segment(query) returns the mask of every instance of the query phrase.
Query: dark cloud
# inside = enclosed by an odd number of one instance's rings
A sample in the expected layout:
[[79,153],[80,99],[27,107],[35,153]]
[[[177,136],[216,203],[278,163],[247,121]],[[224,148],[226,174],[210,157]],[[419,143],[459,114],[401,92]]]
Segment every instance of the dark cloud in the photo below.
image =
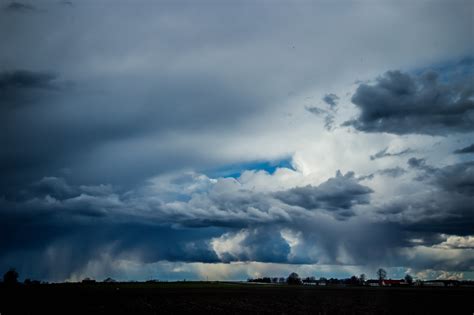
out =
[[54,86],[52,83],[57,77],[55,74],[47,72],[37,72],[25,70],[16,70],[12,71],[5,71],[0,73],[0,90],[10,89],[33,88],[51,88]]
[[453,193],[466,195],[474,198],[474,162],[469,162],[461,163],[444,167],[438,170],[434,176],[433,181],[446,192],[451,192]]
[[439,79],[439,74],[435,72],[427,72],[420,76],[415,76],[397,71],[390,71],[377,79],[374,85],[360,84],[352,98],[352,102],[361,110],[358,118],[344,123],[345,126],[352,126],[358,130],[366,132],[384,132],[398,134],[420,134],[443,135],[455,132],[461,133],[474,131],[474,87],[473,77],[469,75],[464,76],[457,80],[445,81]]
[[[41,72],[22,70],[14,70],[0,72],[0,113],[6,121],[11,123],[15,123],[14,118],[18,118],[19,114],[19,110],[28,105],[37,104],[41,103],[41,99],[54,99],[55,93],[60,90],[60,86],[57,81],[57,76],[49,72]],[[8,127],[8,123],[4,125]],[[9,135],[14,137],[14,134]]]
[[353,172],[349,172],[343,175],[338,171],[335,177],[330,179],[316,187],[310,185],[303,187],[299,187],[277,193],[275,196],[286,204],[298,206],[307,209],[323,209],[334,212],[341,218],[348,217],[354,215],[353,206],[369,203],[369,196],[373,191],[369,188],[359,184],[355,177]]
[[331,94],[327,94],[323,97],[323,101],[327,104],[330,105],[331,108],[333,108],[337,106],[337,101],[338,103],[339,98],[336,94],[330,93]]
[[408,166],[413,169],[418,170],[420,171],[419,175],[414,179],[421,181],[422,181],[435,174],[439,172],[439,169],[430,165],[426,163],[426,159],[422,158],[418,158],[412,157],[407,162]]
[[389,168],[378,171],[377,173],[383,175],[393,177],[398,177],[406,173],[406,169],[405,171],[404,169],[399,167],[394,167],[396,168]]
[[76,186],[68,184],[63,178],[47,177],[31,185],[25,194],[28,198],[13,200],[0,199],[0,257],[0,267],[5,268],[13,262],[29,261],[34,261],[34,264],[22,264],[17,267],[29,276],[35,276],[42,279],[63,280],[85,267],[88,263],[106,255],[112,259],[132,257],[134,261],[146,263],[164,260],[170,261],[215,262],[219,261],[215,253],[209,246],[208,240],[223,233],[222,229],[212,227],[194,228],[178,227],[168,219],[164,222],[158,218],[151,218],[140,211],[140,205],[126,200],[127,196],[106,185],[98,186]]
[[[436,190],[427,190],[375,208],[384,217],[368,220],[354,208],[361,205],[368,209],[374,208],[370,203],[371,189],[358,183],[360,179],[351,172],[344,175],[340,173],[317,186],[298,187],[273,193],[260,193],[242,188],[237,179],[227,178],[213,180],[198,174],[172,178],[157,186],[158,182],[134,191],[123,191],[110,185],[72,185],[65,178],[49,176],[34,182],[18,193],[22,197],[0,200],[0,253],[0,266],[6,266],[12,261],[20,261],[27,255],[38,263],[32,265],[24,264],[23,273],[49,279],[64,279],[105,254],[111,261],[132,256],[136,262],[149,263],[160,261],[214,262],[251,261],[285,263],[361,264],[383,263],[396,266],[402,263],[424,267],[433,267],[431,259],[412,261],[398,252],[400,248],[411,248],[410,238],[422,238],[425,245],[441,243],[436,235],[443,233],[458,235],[469,235],[474,218],[470,206],[473,201],[473,163],[458,164],[430,171],[424,159],[412,159],[416,171],[428,173],[423,181]],[[398,176],[404,169],[393,168],[379,171],[385,176]],[[466,261],[456,265],[438,264],[449,269],[465,267]],[[57,261],[55,266],[48,259],[52,254]],[[291,245],[286,237],[293,238]]]
[[374,160],[386,157],[400,156],[403,155],[410,153],[413,153],[413,150],[409,149],[410,148],[400,151],[401,152],[397,152],[391,153],[386,151],[388,151],[388,147],[370,156],[370,160]]
[[48,195],[57,199],[65,199],[69,197],[77,196],[79,194],[70,186],[69,186],[63,178],[51,177],[44,177],[39,181],[33,184],[32,187],[36,195],[37,194],[44,195]]
[[417,168],[421,168],[425,167],[426,163],[426,160],[422,158],[418,158],[412,157],[407,162],[410,167]]
[[472,144],[468,146],[454,151],[455,154],[461,154],[474,153],[474,144]]
[[33,11],[37,9],[32,5],[15,1],[13,1],[4,7],[4,10],[15,12],[24,12]]
[[412,230],[418,230],[435,233],[442,233],[458,235],[465,235],[472,234],[472,227],[474,223],[474,214],[472,211],[472,204],[474,204],[474,162],[465,162],[438,168],[428,165],[424,159],[411,158],[409,161],[410,166],[422,173],[415,178],[430,186],[430,188],[417,193],[405,195],[397,201],[387,205],[381,209],[382,213],[403,217],[402,221]]

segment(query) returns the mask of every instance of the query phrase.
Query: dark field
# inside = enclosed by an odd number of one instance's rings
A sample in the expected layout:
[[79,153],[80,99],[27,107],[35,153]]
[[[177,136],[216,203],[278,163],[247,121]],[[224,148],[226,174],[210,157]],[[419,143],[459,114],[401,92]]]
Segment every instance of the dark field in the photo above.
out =
[[349,287],[345,288],[274,285],[263,285],[220,283],[163,283],[151,284],[138,283],[134,284],[55,284],[9,288],[0,288],[0,315],[19,314],[149,314],[184,313],[225,313],[229,314],[246,313],[289,314],[466,314],[472,315],[474,311],[474,288],[381,288]]

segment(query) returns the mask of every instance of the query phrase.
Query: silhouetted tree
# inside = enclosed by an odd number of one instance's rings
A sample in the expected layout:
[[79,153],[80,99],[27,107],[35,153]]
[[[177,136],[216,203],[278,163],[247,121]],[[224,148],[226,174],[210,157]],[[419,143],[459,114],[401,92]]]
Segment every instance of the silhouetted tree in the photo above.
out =
[[382,268],[380,268],[379,270],[378,268],[377,275],[380,282],[382,281],[386,278],[387,274],[387,272]]
[[354,274],[349,280],[349,284],[353,285],[357,285],[359,284],[359,280]]
[[407,274],[404,278],[406,282],[410,285],[414,284],[413,283],[413,277],[409,274]]
[[4,274],[3,278],[4,284],[10,286],[16,285],[18,283],[18,279],[19,275],[17,271],[13,268],[11,268]]
[[287,284],[293,285],[297,285],[302,284],[302,281],[298,274],[294,272],[293,272],[288,276],[287,280]]
[[364,284],[366,280],[366,276],[365,274],[361,274],[359,277],[360,284],[362,285]]

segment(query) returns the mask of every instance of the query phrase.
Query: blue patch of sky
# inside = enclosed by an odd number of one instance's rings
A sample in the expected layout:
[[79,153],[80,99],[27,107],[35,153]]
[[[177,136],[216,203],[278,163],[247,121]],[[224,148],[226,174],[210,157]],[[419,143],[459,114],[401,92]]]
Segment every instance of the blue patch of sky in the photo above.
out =
[[278,168],[286,168],[294,170],[291,162],[291,158],[286,158],[278,160],[270,161],[255,161],[244,163],[228,165],[212,170],[205,172],[207,176],[215,178],[218,177],[229,177],[236,178],[240,177],[243,172],[248,170],[257,171],[264,171],[272,175]]

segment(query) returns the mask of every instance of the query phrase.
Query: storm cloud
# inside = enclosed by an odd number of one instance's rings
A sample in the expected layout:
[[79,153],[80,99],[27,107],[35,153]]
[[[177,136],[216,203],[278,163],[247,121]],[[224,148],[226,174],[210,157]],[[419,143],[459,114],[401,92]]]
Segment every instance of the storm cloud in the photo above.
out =
[[369,203],[369,194],[373,192],[370,188],[359,184],[355,179],[353,172],[349,172],[344,175],[339,170],[336,176],[316,187],[309,186],[295,188],[285,191],[277,193],[277,198],[290,205],[295,205],[307,209],[316,209],[320,208],[336,212],[339,217],[344,217],[353,215],[352,207],[358,205]]
[[360,109],[360,114],[356,119],[345,122],[345,126],[352,126],[358,130],[366,132],[384,132],[402,135],[415,133],[416,134],[444,135],[452,132],[463,133],[474,131],[474,82],[471,74],[446,83],[439,79],[440,74],[433,71],[418,75],[413,75],[397,71],[390,71],[377,78],[374,85],[361,84],[357,89],[351,100]]

